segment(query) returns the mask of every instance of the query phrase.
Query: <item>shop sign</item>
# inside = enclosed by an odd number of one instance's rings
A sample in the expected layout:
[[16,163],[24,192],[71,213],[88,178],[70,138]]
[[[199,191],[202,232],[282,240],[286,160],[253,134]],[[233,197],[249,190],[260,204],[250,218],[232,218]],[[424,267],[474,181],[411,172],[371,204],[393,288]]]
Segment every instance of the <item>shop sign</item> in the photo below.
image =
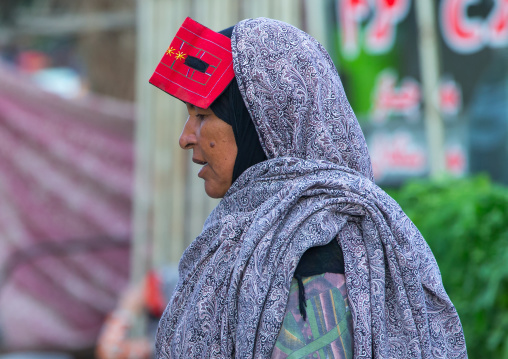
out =
[[[376,183],[383,185],[398,184],[405,179],[412,177],[422,177],[427,175],[429,171],[429,162],[424,129],[421,124],[413,125],[403,121],[396,121],[390,128],[373,126],[368,126],[364,130],[370,153]],[[454,123],[454,131],[447,131],[455,134],[447,137],[445,144],[445,165],[448,173],[459,176],[464,175],[468,168],[467,151],[464,139],[464,124]]]
[[[410,77],[406,77],[401,80],[399,85],[397,85],[398,79],[395,71],[391,69],[386,69],[379,73],[376,82],[373,93],[373,108],[371,116],[372,120],[377,123],[383,123],[388,119],[390,115],[400,116],[411,121],[420,117],[422,97],[422,93],[421,84],[416,80]],[[445,76],[440,82],[439,87],[439,93],[440,109],[443,115],[454,116],[458,114],[462,106],[462,98],[460,86],[453,80]]]
[[[385,54],[393,48],[398,24],[407,17],[411,4],[411,0],[337,0],[337,7],[341,38],[341,47],[343,56],[347,59],[351,60],[357,57],[362,46],[368,54]],[[439,20],[442,37],[449,48],[460,54],[469,54],[477,52],[486,47],[503,47],[508,46],[508,0],[493,0],[494,4],[487,17],[472,17],[468,15],[468,8],[480,2],[476,0],[441,0],[438,10]]]
[[494,5],[486,18],[476,17],[469,17],[467,8],[479,2],[476,0],[442,0],[440,6],[439,17],[443,38],[448,46],[457,53],[466,54],[477,52],[488,46],[493,47],[503,47],[508,45],[508,0],[494,0]]
[[354,59],[358,54],[359,50],[361,27],[361,23],[369,18],[365,33],[365,49],[371,54],[384,53],[392,48],[395,40],[397,24],[407,16],[411,1],[409,0],[376,0],[372,1],[364,0],[338,0],[339,22],[341,26],[343,55],[347,58]]

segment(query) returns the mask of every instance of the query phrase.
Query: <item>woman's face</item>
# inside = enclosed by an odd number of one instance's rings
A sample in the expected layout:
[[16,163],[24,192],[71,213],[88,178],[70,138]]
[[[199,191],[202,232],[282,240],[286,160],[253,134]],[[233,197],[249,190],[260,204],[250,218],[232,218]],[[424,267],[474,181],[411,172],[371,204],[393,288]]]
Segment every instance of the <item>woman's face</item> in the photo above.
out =
[[211,109],[205,109],[199,108],[187,103],[187,108],[189,116],[185,124],[179,140],[179,144],[182,149],[193,149],[193,154],[192,158],[193,162],[203,166],[197,176],[205,180],[205,191],[207,195],[213,198],[222,198],[230,187],[232,183],[233,170],[237,154],[237,148],[232,127],[228,124],[217,117]]

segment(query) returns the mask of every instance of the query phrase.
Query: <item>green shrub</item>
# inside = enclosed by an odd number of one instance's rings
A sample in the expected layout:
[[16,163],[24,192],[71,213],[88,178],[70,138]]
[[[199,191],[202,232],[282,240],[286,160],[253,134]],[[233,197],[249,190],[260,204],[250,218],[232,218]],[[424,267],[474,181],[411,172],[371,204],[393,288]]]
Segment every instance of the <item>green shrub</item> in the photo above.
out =
[[472,177],[474,178],[412,181],[399,189],[388,192],[399,204],[420,230],[431,248],[439,265],[445,288],[459,314],[464,329],[469,358],[508,358],[508,188],[492,184],[486,176]]

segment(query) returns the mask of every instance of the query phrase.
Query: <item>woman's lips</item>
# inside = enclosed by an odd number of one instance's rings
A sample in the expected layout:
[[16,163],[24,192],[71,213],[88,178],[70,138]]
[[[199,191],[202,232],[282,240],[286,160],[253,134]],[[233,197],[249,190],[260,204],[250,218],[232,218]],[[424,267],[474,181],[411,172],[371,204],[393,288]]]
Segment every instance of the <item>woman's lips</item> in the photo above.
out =
[[203,173],[208,166],[208,165],[206,162],[202,167],[198,173],[198,177],[205,179],[204,178],[203,176],[205,175]]
[[192,161],[197,164],[203,165],[207,164],[207,162],[199,160],[200,159],[192,158]]
[[198,177],[203,178],[203,173],[208,164],[207,162],[203,161],[193,158],[192,161],[197,164],[202,165],[202,167],[198,173]]

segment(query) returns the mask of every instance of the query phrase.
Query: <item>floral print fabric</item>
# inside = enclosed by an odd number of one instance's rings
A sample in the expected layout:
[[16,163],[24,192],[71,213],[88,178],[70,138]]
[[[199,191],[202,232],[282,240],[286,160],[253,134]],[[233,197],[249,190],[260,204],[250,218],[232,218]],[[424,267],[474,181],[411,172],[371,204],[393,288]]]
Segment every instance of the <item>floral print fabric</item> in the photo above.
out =
[[248,169],[238,178],[206,221],[202,232],[186,250],[179,265],[179,282],[159,324],[156,346],[158,358],[270,358],[284,320],[292,278],[300,257],[309,248],[338,240],[344,253],[347,293],[354,326],[353,350],[355,358],[467,358],[464,338],[459,318],[443,287],[438,267],[429,247],[417,229],[394,200],[373,183],[370,160],[362,132],[348,102],[335,67],[325,50],[309,35],[285,23],[262,18],[239,22],[233,31],[232,44],[234,67],[240,90],[259,134],[262,146],[269,159]]

